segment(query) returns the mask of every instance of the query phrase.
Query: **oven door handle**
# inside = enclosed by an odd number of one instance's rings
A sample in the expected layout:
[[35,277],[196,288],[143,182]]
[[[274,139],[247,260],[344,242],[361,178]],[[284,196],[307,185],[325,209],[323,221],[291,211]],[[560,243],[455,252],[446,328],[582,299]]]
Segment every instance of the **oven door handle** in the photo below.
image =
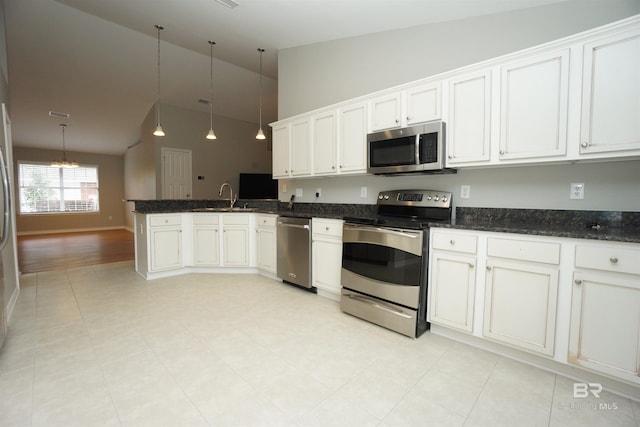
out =
[[343,229],[350,231],[374,231],[389,234],[394,234],[399,236],[406,237],[414,239],[421,237],[420,234],[406,232],[399,230],[390,228],[386,228],[365,226],[360,226],[356,225],[356,226],[345,225]]
[[407,314],[377,300],[364,296],[360,295],[348,294],[347,296],[352,299],[353,299],[372,305],[377,308],[390,313],[404,318],[410,319],[413,317]]

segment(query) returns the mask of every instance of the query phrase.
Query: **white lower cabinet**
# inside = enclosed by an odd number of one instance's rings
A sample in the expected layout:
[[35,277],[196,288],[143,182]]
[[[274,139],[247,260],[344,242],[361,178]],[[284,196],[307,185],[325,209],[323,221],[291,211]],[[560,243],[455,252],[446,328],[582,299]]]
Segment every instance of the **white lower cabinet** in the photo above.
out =
[[556,319],[556,312],[560,256],[560,244],[525,240],[506,239],[489,237],[487,241],[487,253],[488,257],[486,269],[483,335],[488,338],[531,351],[550,356],[553,356]]
[[277,215],[265,215],[261,214],[256,217],[256,251],[257,265],[258,269],[275,275],[277,272],[277,254],[276,225]]
[[193,214],[193,264],[196,266],[220,266],[220,261],[219,250],[220,244],[219,215],[207,213],[208,214]]
[[626,244],[613,244],[607,243],[599,245],[592,244],[577,245],[573,283],[569,352],[568,359],[569,363],[627,380],[640,385],[640,249]]
[[435,231],[432,236],[431,276],[431,282],[429,288],[429,302],[428,321],[469,333],[473,332],[473,325],[477,256],[477,237],[453,232]]
[[598,379],[585,372],[583,380],[598,382],[607,378],[618,381],[621,388],[640,385],[640,244],[630,243],[512,234],[432,227],[430,233],[429,304],[428,319],[436,332],[507,355],[517,354],[517,358],[564,371],[569,375],[577,376],[573,366],[585,369],[603,376]]
[[182,218],[180,214],[159,214],[155,215],[151,215],[147,223],[149,240],[149,272],[182,268]]
[[223,229],[223,265],[226,267],[246,267],[250,266],[250,215],[240,214],[222,214]]
[[313,286],[317,288],[319,293],[336,300],[340,299],[341,285],[342,243],[342,232],[343,224],[342,220],[337,220],[312,218],[312,278]]

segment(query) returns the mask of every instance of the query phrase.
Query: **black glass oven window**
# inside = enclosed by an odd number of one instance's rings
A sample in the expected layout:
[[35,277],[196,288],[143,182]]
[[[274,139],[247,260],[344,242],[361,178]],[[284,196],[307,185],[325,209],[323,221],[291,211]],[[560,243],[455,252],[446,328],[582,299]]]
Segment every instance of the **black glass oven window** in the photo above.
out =
[[368,278],[393,284],[416,286],[420,286],[420,277],[422,262],[422,257],[403,251],[389,247],[365,243],[343,243],[343,256],[342,267],[352,272]]
[[416,135],[388,140],[376,141],[370,141],[370,167],[379,167],[403,165],[411,165],[416,163],[415,154],[416,146],[415,148]]
[[435,131],[433,133],[420,134],[420,149],[419,156],[421,164],[430,163],[438,163],[438,135]]

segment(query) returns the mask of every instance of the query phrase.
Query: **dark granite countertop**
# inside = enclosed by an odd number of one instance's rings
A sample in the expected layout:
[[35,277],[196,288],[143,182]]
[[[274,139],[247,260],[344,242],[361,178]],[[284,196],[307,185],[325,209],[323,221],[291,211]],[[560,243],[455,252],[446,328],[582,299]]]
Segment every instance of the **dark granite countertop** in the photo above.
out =
[[640,243],[640,212],[551,210],[524,209],[475,208],[467,208],[457,207],[455,225],[432,224],[435,226],[482,231],[499,232],[560,237]]
[[[431,226],[482,231],[513,233],[546,236],[640,243],[640,212],[527,209],[457,207],[456,211],[455,224],[435,223]],[[377,205],[356,204],[296,203],[289,210],[288,203],[275,200],[238,200],[234,206],[253,208],[255,213],[266,213],[292,217],[316,217],[332,219],[342,219],[346,217],[359,217],[366,218],[376,216]],[[129,200],[135,203],[135,212],[148,214],[152,213],[191,212],[195,209],[228,207],[229,202],[224,200]]]

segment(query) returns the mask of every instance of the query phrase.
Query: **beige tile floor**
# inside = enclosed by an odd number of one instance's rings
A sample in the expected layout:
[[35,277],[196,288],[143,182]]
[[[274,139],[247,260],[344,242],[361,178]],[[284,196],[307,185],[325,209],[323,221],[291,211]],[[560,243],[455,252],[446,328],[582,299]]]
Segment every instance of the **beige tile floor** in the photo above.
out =
[[[640,426],[640,403],[604,392],[598,401],[572,398],[572,380],[428,333],[415,341],[341,313],[336,302],[256,275],[190,275],[146,282],[134,273],[132,263],[126,262],[24,275],[21,295],[14,314],[9,337],[0,354],[0,426],[11,426],[363,426]],[[597,410],[602,402],[609,403],[612,410]]]

